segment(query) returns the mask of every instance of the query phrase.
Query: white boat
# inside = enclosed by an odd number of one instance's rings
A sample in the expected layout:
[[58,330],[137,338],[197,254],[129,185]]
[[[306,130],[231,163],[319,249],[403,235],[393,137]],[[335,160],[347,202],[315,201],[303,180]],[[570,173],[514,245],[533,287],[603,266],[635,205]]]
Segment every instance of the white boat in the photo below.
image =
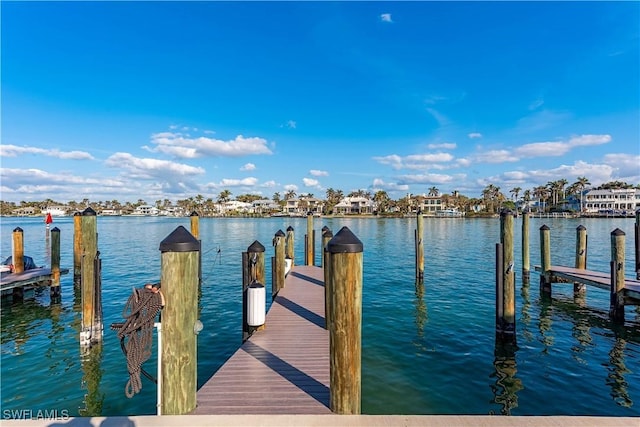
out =
[[447,209],[443,209],[436,211],[436,217],[459,218],[458,217],[463,217],[463,213],[457,210],[458,209],[449,208]]

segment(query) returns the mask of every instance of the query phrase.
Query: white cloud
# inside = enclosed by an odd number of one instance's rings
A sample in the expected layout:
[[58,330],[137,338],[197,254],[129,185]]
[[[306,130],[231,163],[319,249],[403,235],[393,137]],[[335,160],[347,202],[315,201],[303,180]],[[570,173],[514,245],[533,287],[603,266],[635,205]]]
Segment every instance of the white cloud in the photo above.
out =
[[288,120],[285,124],[280,127],[284,127],[292,129],[296,129],[297,124],[296,121],[290,120]]
[[521,157],[561,156],[565,154],[575,147],[598,145],[604,144],[611,141],[611,135],[587,135],[573,136],[567,141],[539,142],[526,144],[519,147],[514,150],[514,155]]
[[384,13],[380,15],[380,20],[383,22],[389,22],[389,23],[393,22],[392,19],[391,14],[389,13]]
[[239,157],[253,155],[272,154],[272,151],[268,148],[266,139],[256,137],[252,137],[246,138],[239,134],[235,139],[225,141],[208,137],[203,137],[191,138],[185,135],[179,133],[167,132],[162,132],[151,135],[151,142],[156,145],[154,148],[144,147],[148,150],[154,152],[159,152],[181,158],[195,158],[211,156],[216,157]]
[[329,174],[327,171],[319,170],[310,170],[309,173],[313,176],[329,176]]
[[415,154],[402,157],[395,154],[381,157],[374,157],[373,159],[379,163],[389,165],[394,169],[418,169],[441,168],[447,167],[441,164],[444,163],[448,163],[454,160],[454,156],[449,153],[438,152],[438,153]]
[[256,169],[256,168],[255,164],[251,163],[248,163],[244,165],[239,169],[242,171],[252,171]]
[[454,143],[441,143],[439,144],[429,144],[427,147],[430,149],[447,149],[452,150],[456,148],[458,146]]
[[294,184],[288,184],[284,186],[284,189],[287,191],[293,191],[297,192],[298,188],[298,186]]
[[482,134],[478,132],[471,132],[473,133],[469,133],[468,136],[471,140],[472,139],[482,138]]
[[406,184],[390,183],[385,182],[381,179],[375,178],[372,186],[374,191],[382,190],[387,191],[408,191],[410,186]]
[[632,184],[640,182],[640,155],[618,154],[608,154],[604,156],[604,163],[613,168],[613,174],[612,178]]
[[494,163],[515,162],[520,159],[516,156],[512,155],[509,150],[491,150],[476,154],[472,158],[473,162],[486,163]]
[[248,178],[240,179],[224,179],[220,182],[220,186],[228,186],[232,187],[243,186],[252,186],[256,185],[258,181],[257,178],[253,177],[246,177]]
[[95,158],[90,154],[83,151],[61,151],[57,149],[44,149],[36,147],[9,145],[2,144],[0,147],[0,157],[16,157],[25,154],[35,154],[68,160],[92,160]]
[[523,145],[515,149],[514,152],[518,157],[530,157],[553,156],[561,156],[570,150],[570,146],[564,142],[537,142]]
[[395,154],[391,155],[389,155],[381,157],[379,156],[373,157],[373,161],[374,160],[382,164],[389,165],[394,169],[400,169],[403,167],[402,162],[402,158],[399,156]]
[[118,152],[109,157],[105,162],[105,165],[115,168],[124,169],[130,178],[143,179],[148,179],[165,178],[168,176],[191,176],[204,174],[205,170],[202,168],[165,160],[146,158],[138,158],[128,153]]
[[276,187],[277,184],[276,183],[274,180],[270,180],[268,181],[267,181],[262,184],[261,183],[261,187],[268,188],[272,188]]
[[586,135],[574,136],[569,140],[569,145],[572,147],[580,146],[584,146],[599,145],[611,142],[612,139],[610,135],[606,134],[602,135],[595,135],[590,134]]
[[306,178],[303,178],[303,182],[305,186],[306,187],[310,187],[319,188],[319,181],[315,179],[308,178],[304,177]]

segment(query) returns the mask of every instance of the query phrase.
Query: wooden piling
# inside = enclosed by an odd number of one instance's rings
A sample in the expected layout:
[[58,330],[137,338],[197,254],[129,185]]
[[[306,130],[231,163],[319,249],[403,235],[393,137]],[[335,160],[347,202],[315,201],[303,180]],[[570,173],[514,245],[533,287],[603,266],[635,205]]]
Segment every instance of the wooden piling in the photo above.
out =
[[[576,229],[576,245],[575,264],[575,268],[580,269],[586,269],[587,253],[587,230],[583,225],[579,225]],[[574,282],[574,295],[583,296],[586,292],[586,284],[577,282]]]
[[324,268],[324,254],[326,247],[326,245],[330,239],[329,237],[328,241],[325,236],[326,231],[331,230],[325,225],[324,225],[321,230],[321,237],[320,256],[321,254],[320,261],[320,266]]
[[305,237],[305,265],[310,266],[314,265],[315,254],[314,253],[314,221],[313,212],[309,211],[307,214],[307,233]]
[[515,344],[516,340],[515,326],[516,328],[515,305],[515,282],[514,259],[514,215],[513,211],[507,209],[500,212],[500,237],[502,249],[502,281],[503,285],[502,302],[503,307],[501,320],[502,328],[501,341]]
[[92,208],[88,207],[82,212],[81,219],[81,240],[82,244],[81,275],[82,318],[81,323],[80,344],[84,346],[89,346],[96,342],[101,341],[103,334],[101,298],[99,294],[99,278],[96,274],[99,261],[97,225],[97,217],[96,213]]
[[82,216],[81,212],[75,212],[73,217],[74,223],[73,268],[74,274],[73,279],[74,287],[79,287],[81,283],[82,254]]
[[[200,248],[202,243],[199,237],[199,214],[194,210],[190,215],[190,225],[191,233],[200,243]],[[199,265],[198,280],[199,284],[198,293],[199,297],[201,294],[201,288],[200,286],[202,282],[202,260],[201,257],[198,264]],[[199,252],[200,257],[202,256],[202,249]]]
[[51,231],[51,274],[52,276],[50,290],[50,297],[52,302],[59,302],[61,296],[60,277],[60,230],[58,227],[54,227]]
[[418,210],[417,215],[417,227],[415,231],[415,242],[416,264],[416,279],[420,281],[424,280],[424,256],[423,233],[423,216],[421,210]]
[[[24,271],[24,242],[23,231],[20,227],[16,227],[13,231],[12,236],[12,253],[11,257],[12,271],[15,273],[19,273]],[[24,287],[17,287],[12,290],[12,297],[14,301],[21,301],[24,297]]]
[[256,239],[243,254],[242,260],[243,264],[242,302],[242,320],[243,342],[247,340],[255,331],[264,329],[265,325],[258,327],[249,326],[247,320],[247,301],[248,289],[251,284],[255,282],[265,285],[265,247]]
[[275,234],[273,241],[275,255],[272,262],[272,301],[278,293],[285,285],[285,234],[282,230],[278,230]]
[[12,257],[13,273],[20,273],[24,272],[24,233],[22,228],[17,227],[13,230],[12,239]]
[[294,264],[294,257],[295,253],[294,248],[294,228],[291,226],[289,226],[286,231],[285,250],[285,254],[286,258],[291,260],[291,268]]
[[550,242],[550,228],[546,225],[540,226],[540,239],[541,261],[540,290],[544,296],[551,296],[551,276],[550,269],[551,265]]
[[635,266],[636,278],[640,281],[640,208],[635,211],[634,237],[635,235],[634,244],[635,252]]
[[525,210],[522,214],[522,236],[521,240],[522,246],[522,262],[523,284],[528,285],[530,281],[530,251],[529,244],[530,246],[529,225],[529,212]]
[[611,271],[610,311],[609,314],[611,319],[616,322],[624,322],[624,300],[625,272],[625,233],[621,230],[617,228],[611,232],[611,264],[610,262]]
[[190,219],[191,233],[196,239],[199,239],[199,216],[197,212],[193,211],[190,215]]
[[495,308],[496,342],[501,341],[503,336],[504,300],[504,292],[503,247],[501,243],[497,243],[495,249],[495,273],[496,293]]
[[333,238],[333,234],[328,227],[323,232],[322,238],[323,244],[323,269],[325,292],[325,329],[329,330],[331,321],[332,311],[331,307],[332,289],[330,279],[331,279],[330,266],[330,258],[331,254],[328,250],[328,243]]
[[160,407],[162,415],[178,415],[187,414],[196,408],[197,375],[197,335],[199,331],[197,315],[197,300],[200,242],[182,226],[179,226],[160,243],[161,259],[161,289],[166,303],[162,313],[161,378],[162,384]]
[[347,227],[343,227],[329,242],[327,246],[330,256],[330,266],[332,294],[331,303],[332,321],[330,327],[330,409],[337,414],[361,414],[361,336],[362,302],[363,248],[363,244]]

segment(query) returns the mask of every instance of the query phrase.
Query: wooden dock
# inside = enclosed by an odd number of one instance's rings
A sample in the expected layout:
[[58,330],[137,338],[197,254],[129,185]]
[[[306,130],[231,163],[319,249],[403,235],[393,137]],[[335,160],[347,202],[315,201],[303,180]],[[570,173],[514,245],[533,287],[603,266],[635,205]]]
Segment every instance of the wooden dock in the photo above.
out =
[[266,316],[266,328],[254,333],[201,388],[197,393],[197,407],[192,413],[198,415],[246,414],[331,414],[329,399],[330,384],[329,333],[324,327],[324,288],[322,268],[313,266],[295,266],[286,279],[284,288],[279,291]]
[[[38,286],[47,286],[51,284],[53,274],[50,268],[39,267],[19,273],[2,273],[0,280],[0,289],[3,295],[16,288],[26,288]],[[61,267],[60,272],[61,275],[69,273],[69,269],[62,269]]]
[[[611,288],[611,277],[609,273],[600,272],[563,266],[557,266],[551,265],[549,271],[552,277],[560,278],[568,282],[577,282],[596,287],[609,291]],[[625,304],[636,305],[640,305],[640,280],[625,277],[625,282],[623,291],[625,299]],[[536,272],[541,272],[542,268],[539,266],[535,266]]]

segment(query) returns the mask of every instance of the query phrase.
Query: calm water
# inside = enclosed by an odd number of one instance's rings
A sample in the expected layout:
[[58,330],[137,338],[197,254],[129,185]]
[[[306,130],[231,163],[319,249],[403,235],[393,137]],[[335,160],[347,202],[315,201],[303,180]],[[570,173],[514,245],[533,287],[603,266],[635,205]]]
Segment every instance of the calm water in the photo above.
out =
[[[555,285],[552,301],[542,301],[538,288],[538,274],[532,273],[530,286],[521,286],[520,220],[515,219],[517,282],[517,332],[519,348],[511,359],[494,356],[495,245],[499,240],[499,219],[425,219],[425,285],[415,284],[413,240],[416,219],[320,219],[314,220],[318,240],[321,226],[328,225],[335,233],[346,224],[364,244],[362,411],[367,414],[475,414],[640,416],[640,309],[627,306],[625,325],[612,327],[608,319],[609,296],[606,291],[588,287],[585,304],[574,304],[571,284]],[[73,273],[62,276],[62,303],[50,305],[48,291],[31,294],[31,299],[15,305],[3,300],[1,319],[1,410],[67,410],[72,416],[155,414],[156,386],[143,378],[143,391],[130,400],[123,393],[128,374],[116,335],[108,326],[122,320],[123,307],[133,288],[160,277],[159,243],[180,225],[190,228],[189,218],[98,217],[99,246],[103,268],[104,343],[83,356],[78,343],[79,322],[78,297],[73,293]],[[214,219],[200,219],[203,254],[203,278],[201,319],[205,326],[198,339],[198,384],[203,384],[241,344],[241,253],[256,239],[266,247],[267,259],[274,255],[271,242],[276,230],[293,226],[296,231],[296,260],[302,260],[306,218]],[[570,265],[574,263],[576,226],[587,226],[589,241],[588,268],[608,272],[611,231],[618,227],[627,233],[627,277],[633,274],[633,219],[531,219],[531,265],[540,264],[538,227],[546,223],[551,229],[552,263]],[[18,226],[24,230],[25,254],[33,257],[37,265],[49,265],[45,229],[41,218],[2,218],[0,259],[11,255],[11,232]],[[56,218],[53,225],[61,230],[61,266],[73,269],[73,218]],[[155,354],[144,368],[155,374],[156,365]]]

